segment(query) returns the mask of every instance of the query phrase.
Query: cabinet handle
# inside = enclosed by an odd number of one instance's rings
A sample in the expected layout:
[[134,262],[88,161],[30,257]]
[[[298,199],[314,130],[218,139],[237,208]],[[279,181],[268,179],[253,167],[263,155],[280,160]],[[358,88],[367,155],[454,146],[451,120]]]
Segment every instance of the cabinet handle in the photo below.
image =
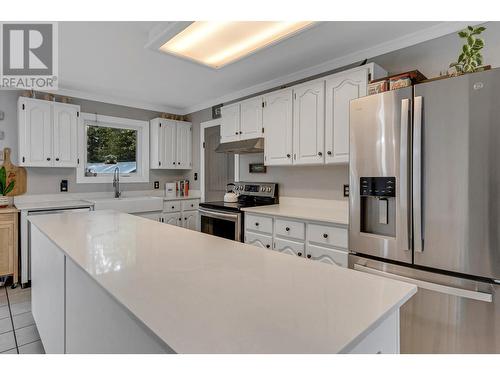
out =
[[191,203],[191,207],[194,207],[193,203],[192,205]]
[[289,154],[287,154],[286,157],[289,158],[292,156]]
[[327,152],[328,155],[332,155],[332,152],[330,151]]
[[267,243],[266,248],[270,248],[270,245],[268,244]]
[[181,221],[183,219],[180,218],[177,220]]
[[311,258],[311,254],[308,254],[307,257],[309,260]]
[[61,159],[57,158],[54,160],[58,161]]
[[187,220],[187,217],[185,217],[184,220]]
[[242,131],[240,131],[239,134],[242,134]]
[[234,133],[237,135],[240,133],[237,131]]
[[328,238],[328,234],[326,233],[324,233],[323,236],[325,239]]
[[257,222],[255,222],[255,226],[259,226],[259,223]]
[[180,165],[180,162],[177,162],[178,165]]
[[284,229],[288,232],[291,230],[289,229],[291,228],[287,227]]
[[300,257],[303,255],[301,254],[303,253],[299,252],[296,254]]
[[322,156],[323,155],[322,152],[318,152],[318,156]]
[[176,206],[171,206],[172,209],[176,208],[174,207]]
[[173,164],[174,165],[177,163],[174,161]]
[[49,157],[48,156],[46,160],[49,161],[52,159]]

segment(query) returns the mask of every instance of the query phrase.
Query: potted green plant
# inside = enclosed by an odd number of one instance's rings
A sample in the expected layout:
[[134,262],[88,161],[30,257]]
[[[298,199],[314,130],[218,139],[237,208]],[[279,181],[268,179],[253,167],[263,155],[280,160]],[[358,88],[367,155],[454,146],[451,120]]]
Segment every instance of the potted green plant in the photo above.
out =
[[467,28],[459,32],[458,35],[460,38],[465,39],[465,43],[462,48],[458,58],[456,62],[451,63],[449,67],[455,69],[454,75],[460,75],[462,74],[485,70],[485,66],[482,66],[483,62],[483,58],[481,51],[485,45],[484,40],[478,36],[487,29],[483,26],[477,27],[468,26]]
[[10,199],[5,196],[12,191],[14,187],[15,183],[15,181],[11,181],[7,185],[7,177],[6,170],[4,166],[3,165],[0,169],[0,207],[7,207],[9,204],[9,200]]

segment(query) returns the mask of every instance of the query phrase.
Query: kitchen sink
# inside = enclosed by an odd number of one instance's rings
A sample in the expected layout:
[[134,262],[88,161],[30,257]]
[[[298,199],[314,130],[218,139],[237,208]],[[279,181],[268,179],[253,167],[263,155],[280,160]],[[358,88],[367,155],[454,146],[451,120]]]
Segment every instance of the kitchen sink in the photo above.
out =
[[163,211],[163,198],[146,196],[147,197],[131,197],[109,198],[101,198],[88,200],[94,204],[94,210],[101,210],[110,209],[122,212],[129,213],[149,212],[156,211]]

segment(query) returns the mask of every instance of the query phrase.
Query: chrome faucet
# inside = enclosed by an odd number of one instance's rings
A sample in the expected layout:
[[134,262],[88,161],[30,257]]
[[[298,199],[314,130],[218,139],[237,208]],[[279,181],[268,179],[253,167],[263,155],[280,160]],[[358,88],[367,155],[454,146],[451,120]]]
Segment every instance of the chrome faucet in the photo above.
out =
[[120,189],[119,175],[120,171],[119,170],[119,166],[115,167],[113,174],[113,178],[114,196],[116,198],[120,198],[121,194]]

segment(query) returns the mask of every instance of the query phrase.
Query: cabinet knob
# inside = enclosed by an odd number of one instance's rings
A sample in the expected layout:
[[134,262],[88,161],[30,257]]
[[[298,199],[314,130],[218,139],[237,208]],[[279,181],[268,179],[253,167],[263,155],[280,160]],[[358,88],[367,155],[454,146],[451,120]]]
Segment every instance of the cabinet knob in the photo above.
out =
[[318,156],[322,156],[323,155],[322,152],[318,152]]
[[52,159],[49,157],[48,156],[46,160],[49,161]]
[[185,217],[184,220],[187,220],[187,217]]
[[266,248],[270,248],[270,245],[268,244],[267,243]]
[[291,230],[289,229],[291,228],[287,227],[284,229],[288,232]]
[[298,252],[297,254],[300,258],[302,256],[302,252]]
[[183,219],[180,218],[177,220],[181,221]]
[[173,164],[174,165],[177,163],[174,161]]
[[174,207],[176,206],[171,206],[172,209],[176,208]]
[[193,203],[192,205],[191,203],[191,207],[194,207]]
[[176,163],[179,165],[182,163],[178,162]]
[[286,155],[288,159],[289,158],[292,156],[289,154]]
[[327,152],[328,155],[332,155],[332,152],[330,151]]
[[324,233],[323,236],[325,239],[328,238],[328,234],[326,233]]
[[54,160],[58,161],[61,159],[57,158]]
[[242,134],[242,131],[239,131],[239,134]]
[[255,222],[255,226],[259,226],[259,223],[257,222]]
[[307,257],[309,260],[311,258],[311,254],[308,254]]
[[240,133],[237,131],[234,133],[237,135]]

